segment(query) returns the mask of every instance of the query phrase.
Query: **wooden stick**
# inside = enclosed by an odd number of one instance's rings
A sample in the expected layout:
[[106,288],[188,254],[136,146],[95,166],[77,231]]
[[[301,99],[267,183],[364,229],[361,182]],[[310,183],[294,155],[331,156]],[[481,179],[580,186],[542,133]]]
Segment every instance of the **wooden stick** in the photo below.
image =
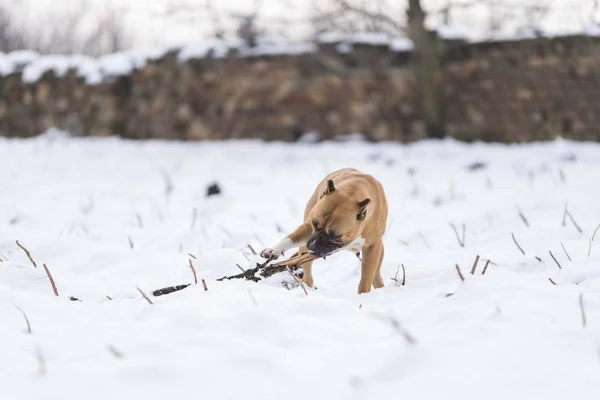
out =
[[518,206],[517,209],[519,216],[526,226],[527,227],[529,227],[530,226],[528,221],[524,214],[522,212],[519,208]]
[[458,274],[461,281],[465,281],[465,279],[462,273],[458,264],[454,265],[456,266],[456,270]]
[[479,261],[480,257],[481,256],[477,255],[474,262],[473,266],[471,270],[471,274],[474,275],[475,272]]
[[36,268],[37,268],[37,264],[36,263],[32,257],[28,249],[27,249],[22,245],[20,244],[18,240],[16,242],[17,246],[21,248],[26,254],[30,261],[34,266]]
[[565,252],[566,255],[570,262],[572,262],[571,258],[568,253],[563,243],[561,242],[563,241],[560,242],[564,252]]
[[53,291],[56,296],[59,296],[59,294],[53,278],[46,264],[43,264],[43,268],[45,269],[47,276],[51,284]]
[[562,267],[555,257],[550,250],[549,253],[550,255],[557,265],[559,269],[562,269]]
[[308,296],[308,293],[303,283],[292,271],[289,266],[286,266],[287,269],[290,274],[294,279],[300,286],[303,290],[306,296]]
[[191,258],[189,258],[189,266],[193,273],[194,281],[195,284],[199,283],[198,282],[196,271],[192,262]]
[[13,306],[20,311],[24,318],[27,326],[27,333],[30,334],[32,333],[31,325],[29,320],[25,312],[19,307],[15,305]]
[[522,254],[523,255],[525,255],[526,254],[517,241],[515,237],[514,233],[511,233],[512,237],[513,240],[516,245]]
[[205,279],[200,280],[202,281],[202,284],[205,291],[208,291],[208,289]]
[[582,323],[582,325],[585,329],[587,323],[586,316],[583,299],[583,293],[580,293],[579,298],[579,302],[581,313]]
[[490,264],[491,260],[488,259],[486,262],[486,263],[483,270],[482,271],[481,275],[484,275],[486,273],[487,269]]
[[137,288],[137,289],[139,292],[148,303],[152,305],[154,304],[150,298],[138,287]]

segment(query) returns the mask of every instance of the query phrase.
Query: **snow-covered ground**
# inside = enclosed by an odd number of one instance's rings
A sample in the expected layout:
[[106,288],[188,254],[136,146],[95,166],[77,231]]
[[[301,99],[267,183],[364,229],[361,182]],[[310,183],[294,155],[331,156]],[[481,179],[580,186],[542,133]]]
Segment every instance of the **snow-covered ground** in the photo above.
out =
[[[588,243],[600,221],[600,145],[561,141],[528,145],[467,145],[451,141],[418,143],[410,145],[357,143],[289,144],[252,142],[202,143],[133,142],[114,139],[73,139],[45,136],[29,140],[0,140],[0,270],[0,396],[4,399],[375,399],[595,399],[600,391],[600,243]],[[275,242],[301,222],[303,206],[324,173],[350,165],[377,176],[386,188],[390,209],[383,274],[387,287],[358,296],[359,261],[353,254],[337,254],[314,265],[316,289],[305,293],[293,284],[286,290],[281,281],[293,282],[284,274],[259,283],[240,281],[217,282],[215,278],[240,272],[235,263],[251,268],[258,259],[245,247],[248,243],[257,250]],[[193,282],[188,253],[193,254],[198,277],[207,280],[208,292],[201,284],[146,302],[136,288],[150,294],[153,289]],[[459,245],[450,224],[466,227],[464,248]],[[401,286],[392,280],[400,264],[406,267],[406,286]],[[60,296],[54,295],[41,263],[52,271]],[[206,186],[217,181],[223,194],[206,198]],[[28,248],[39,267],[34,268],[15,240]],[[562,225],[565,203],[583,233],[569,219]],[[475,275],[469,274],[476,255],[482,256]],[[458,264],[466,281],[460,281],[454,264]],[[528,228],[518,215],[517,206],[529,222]],[[480,274],[488,259],[493,260],[484,276]],[[31,335],[20,309],[29,317]],[[513,244],[513,232],[525,255]],[[585,309],[585,327],[582,318],[580,295]],[[563,265],[559,270],[548,251]],[[484,168],[468,169],[479,161]]]

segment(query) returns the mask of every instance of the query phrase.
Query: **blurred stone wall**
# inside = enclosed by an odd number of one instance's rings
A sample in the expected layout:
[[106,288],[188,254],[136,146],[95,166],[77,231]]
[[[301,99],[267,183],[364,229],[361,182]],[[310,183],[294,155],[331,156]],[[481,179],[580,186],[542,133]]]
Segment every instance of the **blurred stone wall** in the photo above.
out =
[[[43,74],[37,81],[25,83],[19,70],[0,78],[0,135],[21,137],[34,136],[51,127],[59,127],[80,136],[105,136],[114,134],[133,139],[153,138],[187,140],[250,138],[293,141],[306,132],[317,131],[324,138],[359,132],[374,140],[412,141],[426,136],[411,78],[409,52],[391,50],[387,44],[353,44],[349,51],[340,52],[337,43],[320,44],[316,51],[295,55],[270,55],[247,57],[232,55],[222,58],[204,57],[180,62],[177,50],[145,63],[130,73],[89,85],[72,70],[60,78],[51,70]],[[600,140],[600,39],[585,36],[469,44],[452,43],[444,55],[441,82],[444,99],[444,112],[448,134],[462,140],[482,140],[507,142],[549,139],[559,136],[584,140]]]

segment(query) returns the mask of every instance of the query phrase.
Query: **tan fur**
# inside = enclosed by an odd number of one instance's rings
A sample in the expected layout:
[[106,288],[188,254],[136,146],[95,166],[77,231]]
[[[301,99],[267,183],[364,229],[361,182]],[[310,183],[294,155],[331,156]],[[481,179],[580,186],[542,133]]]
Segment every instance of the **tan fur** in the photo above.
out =
[[[327,231],[333,231],[340,235],[340,242],[350,243],[359,238],[363,237],[361,276],[358,288],[358,293],[366,293],[370,291],[372,286],[379,288],[384,286],[380,271],[384,253],[382,237],[385,231],[388,212],[387,200],[382,186],[376,179],[353,168],[347,168],[330,173],[319,184],[307,204],[305,210],[303,223],[276,246],[272,249],[266,249],[260,254],[264,257],[277,258],[287,249],[293,247],[299,247],[300,254],[307,251],[306,244],[315,232],[313,221],[317,222],[319,227]],[[303,282],[313,288],[312,262],[303,263]],[[363,220],[358,220],[357,216],[360,210],[359,203],[366,199],[370,199],[364,210],[366,214]],[[333,192],[329,191],[328,180],[332,180],[335,187]],[[352,251],[357,250],[348,248]]]

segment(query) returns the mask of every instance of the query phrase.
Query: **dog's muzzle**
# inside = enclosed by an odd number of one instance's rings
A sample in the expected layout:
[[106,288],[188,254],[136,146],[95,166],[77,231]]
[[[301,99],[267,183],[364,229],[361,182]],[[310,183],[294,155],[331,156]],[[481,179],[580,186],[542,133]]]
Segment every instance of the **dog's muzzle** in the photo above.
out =
[[325,235],[320,234],[315,236],[311,237],[307,243],[307,248],[310,254],[314,255],[318,257],[324,257],[341,248],[343,245],[334,242],[329,238]]

